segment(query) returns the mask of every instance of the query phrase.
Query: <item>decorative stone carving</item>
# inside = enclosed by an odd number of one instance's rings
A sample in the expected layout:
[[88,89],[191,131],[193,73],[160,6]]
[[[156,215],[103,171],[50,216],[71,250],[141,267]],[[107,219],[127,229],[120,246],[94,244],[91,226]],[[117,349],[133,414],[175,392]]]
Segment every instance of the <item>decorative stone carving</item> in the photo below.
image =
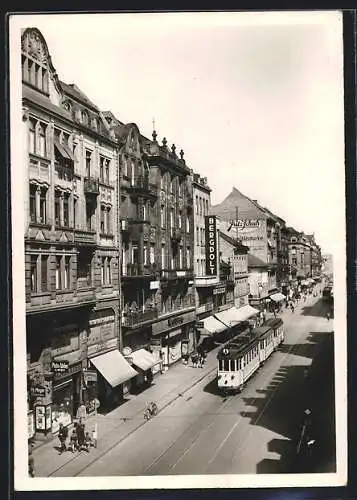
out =
[[45,47],[37,31],[32,30],[26,32],[25,36],[23,36],[21,41],[22,51],[26,53],[43,64],[45,64],[47,60],[47,52]]

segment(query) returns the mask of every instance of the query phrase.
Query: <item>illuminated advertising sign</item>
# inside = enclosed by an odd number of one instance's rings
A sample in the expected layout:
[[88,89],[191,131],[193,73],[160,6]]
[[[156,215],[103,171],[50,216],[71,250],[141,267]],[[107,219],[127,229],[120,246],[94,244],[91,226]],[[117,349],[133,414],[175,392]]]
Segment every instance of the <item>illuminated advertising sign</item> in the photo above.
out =
[[205,231],[206,239],[205,243],[206,255],[206,275],[211,276],[217,275],[217,241],[216,220],[216,216],[205,216]]

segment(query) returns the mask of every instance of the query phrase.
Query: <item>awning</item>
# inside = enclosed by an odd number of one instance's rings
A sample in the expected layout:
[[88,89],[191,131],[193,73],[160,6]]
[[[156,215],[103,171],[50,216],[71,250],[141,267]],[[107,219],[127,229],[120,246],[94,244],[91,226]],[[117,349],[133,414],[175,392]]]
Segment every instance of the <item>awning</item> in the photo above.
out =
[[281,293],[274,293],[276,294],[272,294],[270,297],[273,301],[278,302],[282,302],[280,301],[286,300],[286,296]]
[[154,357],[152,353],[149,352],[145,349],[140,349],[132,352],[130,356],[132,357],[134,365],[143,371],[145,371],[160,363],[160,360],[158,360]]
[[55,147],[61,156],[66,160],[70,160],[74,162],[74,158],[73,154],[69,148],[64,144],[61,144],[56,137],[54,140],[54,143]]
[[109,352],[90,359],[91,362],[108,382],[113,388],[139,374],[135,371],[125,359],[123,355],[117,350],[114,350]]
[[215,317],[220,321],[229,327],[232,327],[236,325],[240,320],[235,318],[235,307],[231,308],[215,314]]
[[212,316],[208,316],[210,317],[204,319],[203,321],[204,325],[204,329],[206,330],[210,333],[219,333],[227,329],[227,325],[222,323],[222,322]]

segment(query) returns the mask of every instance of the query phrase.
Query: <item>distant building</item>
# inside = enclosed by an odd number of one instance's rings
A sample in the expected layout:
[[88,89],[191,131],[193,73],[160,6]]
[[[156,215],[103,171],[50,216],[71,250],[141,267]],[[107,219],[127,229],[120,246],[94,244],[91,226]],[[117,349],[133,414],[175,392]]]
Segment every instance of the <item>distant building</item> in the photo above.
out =
[[322,257],[322,265],[321,269],[323,273],[327,275],[332,277],[333,275],[333,255],[331,254],[324,254]]
[[248,198],[234,187],[229,196],[220,204],[212,207],[212,212],[220,217],[221,221],[220,229],[227,235],[238,239],[249,247],[249,253],[259,259],[266,264],[268,273],[268,290],[270,294],[278,292],[277,277],[277,266],[278,262],[277,257],[278,252],[277,243],[278,235],[276,218],[267,211],[258,205],[257,202]]

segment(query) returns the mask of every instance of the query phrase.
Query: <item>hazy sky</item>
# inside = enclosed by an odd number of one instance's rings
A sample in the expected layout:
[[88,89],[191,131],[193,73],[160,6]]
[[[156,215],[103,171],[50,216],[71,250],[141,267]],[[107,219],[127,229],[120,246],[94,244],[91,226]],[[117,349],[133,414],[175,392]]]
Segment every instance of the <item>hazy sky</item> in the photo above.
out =
[[17,16],[14,21],[18,27],[34,26],[40,29],[47,42],[53,63],[60,78],[68,83],[74,82],[103,110],[111,110],[122,122],[136,122],[144,136],[151,137],[153,116],[160,142],[165,135],[169,143],[184,149],[187,165],[208,178],[212,191],[212,204],[220,203],[234,186],[270,209],[296,228],[315,235],[325,252],[334,252],[344,224],[344,168],[342,15],[336,12],[308,13],[254,14],[249,13],[163,14],[49,15]]

